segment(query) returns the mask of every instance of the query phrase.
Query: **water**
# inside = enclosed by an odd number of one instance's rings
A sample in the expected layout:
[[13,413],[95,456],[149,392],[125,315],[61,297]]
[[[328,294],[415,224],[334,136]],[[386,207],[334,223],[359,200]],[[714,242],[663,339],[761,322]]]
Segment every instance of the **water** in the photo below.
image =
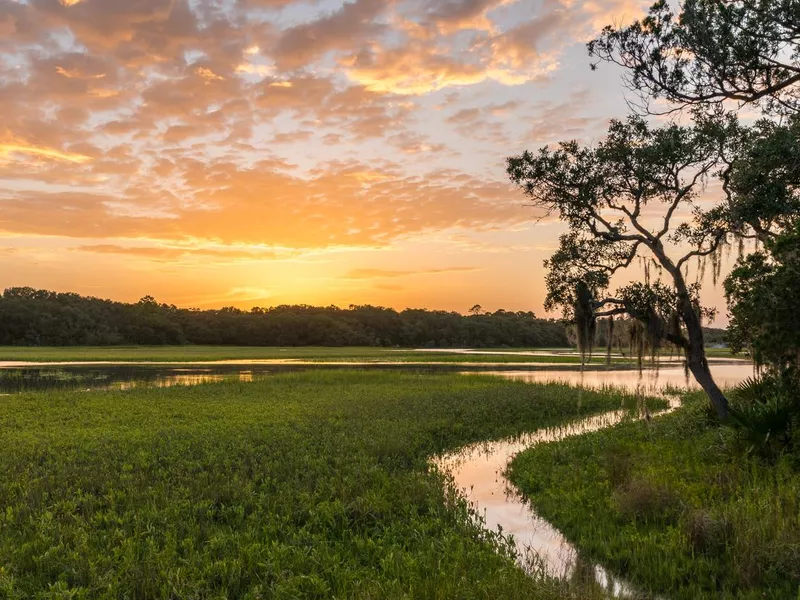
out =
[[[530,572],[542,570],[552,577],[574,580],[577,574],[585,578],[588,572],[595,583],[613,597],[632,598],[640,596],[637,590],[625,580],[616,576],[598,564],[589,564],[582,560],[578,552],[556,528],[539,516],[530,504],[505,477],[507,466],[516,454],[539,443],[556,441],[614,426],[631,415],[628,411],[618,410],[590,417],[563,427],[542,429],[516,438],[475,444],[434,460],[437,467],[450,474],[459,490],[470,502],[481,517],[486,528],[512,537],[517,551],[520,566]],[[670,411],[681,405],[678,396],[672,398]]]
[[256,370],[237,367],[200,367],[196,366],[162,367],[125,366],[103,367],[73,366],[55,367],[0,368],[0,394],[9,394],[31,391],[78,390],[86,391],[95,390],[124,390],[142,387],[168,387],[180,385],[195,385],[229,380],[242,381],[252,381],[263,374]]
[[[586,369],[582,371],[578,368],[562,369],[486,371],[486,373],[506,378],[534,383],[559,383],[596,389],[611,387],[633,393],[659,393],[666,389],[700,389],[692,375],[687,373],[683,367],[669,366],[657,368],[635,369]],[[716,383],[723,388],[731,388],[754,374],[753,364],[741,361],[735,362],[728,361],[711,364],[711,369]]]
[[[595,365],[586,368],[582,377],[576,364],[533,363],[441,362],[406,363],[398,361],[346,361],[320,362],[297,360],[266,359],[261,360],[199,361],[184,364],[157,362],[72,362],[38,363],[19,361],[0,361],[0,395],[25,391],[66,389],[94,390],[103,389],[129,389],[135,387],[167,387],[177,385],[191,385],[228,380],[250,381],[277,373],[310,369],[373,369],[410,371],[428,373],[445,372],[484,373],[532,382],[559,381],[576,385],[583,379],[585,384],[625,386],[632,382],[662,387],[665,383],[680,386],[685,385],[685,375],[681,368],[666,366],[658,370],[644,369],[641,375],[636,370],[617,365],[611,368]],[[716,364],[713,369],[724,384],[741,380],[741,372],[753,373],[749,363],[729,360],[726,364]]]

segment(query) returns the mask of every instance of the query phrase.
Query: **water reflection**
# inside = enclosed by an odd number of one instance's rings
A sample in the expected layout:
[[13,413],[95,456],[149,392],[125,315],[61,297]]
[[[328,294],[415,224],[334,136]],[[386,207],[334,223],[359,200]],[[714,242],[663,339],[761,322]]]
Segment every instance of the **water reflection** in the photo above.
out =
[[[145,386],[164,387],[179,385],[191,385],[228,380],[249,381],[276,373],[313,369],[370,369],[410,371],[424,373],[449,372],[482,373],[531,382],[559,382],[577,385],[582,381],[588,386],[612,386],[631,390],[643,386],[649,389],[660,389],[665,386],[685,387],[687,383],[683,368],[665,365],[659,369],[645,369],[640,373],[629,366],[608,368],[600,366],[587,367],[582,373],[575,364],[523,363],[467,363],[327,362],[268,360],[243,361],[202,361],[182,364],[168,363],[30,363],[0,362],[0,393],[13,393],[24,391],[67,389],[128,389]],[[713,365],[714,375],[722,386],[733,384],[753,373],[750,364],[742,361],[729,362]]]
[[230,381],[250,382],[254,380],[254,370],[244,369],[187,367],[177,368],[122,367],[104,368],[51,368],[0,369],[0,394],[4,395],[29,391],[80,390],[126,390],[144,387],[168,387]]
[[[617,424],[630,415],[628,411],[618,410],[584,419],[567,426],[539,430],[516,438],[475,444],[435,460],[437,466],[451,475],[457,487],[473,505],[484,521],[485,528],[513,537],[521,566],[531,572],[542,570],[550,576],[571,579],[577,576],[579,567],[586,570],[577,551],[556,528],[539,516],[506,478],[504,473],[511,459],[518,453],[538,443],[555,441],[599,430]],[[628,583],[612,574],[599,565],[590,565],[594,581],[615,597],[634,597],[637,593]],[[672,407],[679,405],[679,399],[672,398]]]
[[[239,371],[241,372],[230,374],[202,373],[191,372],[185,373],[177,373],[169,375],[159,374],[151,380],[134,379],[127,381],[119,381],[107,386],[111,389],[127,390],[142,387],[162,387],[187,386],[226,381],[253,382],[253,375],[252,371]],[[192,371],[187,368],[186,371]]]
[[[665,389],[699,389],[697,383],[683,367],[663,367],[657,368],[614,370],[610,369],[584,370],[576,369],[521,371],[491,371],[486,373],[506,378],[534,383],[562,383],[570,385],[599,389],[610,387],[634,393],[658,393]],[[727,362],[712,365],[712,372],[715,380],[720,387],[725,388],[734,386],[754,373],[752,363],[741,362],[735,363]]]

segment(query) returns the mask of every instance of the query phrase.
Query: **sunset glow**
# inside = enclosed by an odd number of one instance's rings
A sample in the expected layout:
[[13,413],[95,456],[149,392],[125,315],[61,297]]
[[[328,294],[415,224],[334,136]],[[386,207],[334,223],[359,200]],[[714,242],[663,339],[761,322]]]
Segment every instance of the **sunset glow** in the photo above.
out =
[[640,15],[651,0],[600,2],[573,0],[356,0],[352,1],[234,0],[0,0],[0,287],[31,286],[132,301],[149,293],[164,302],[204,307],[270,305],[285,303],[410,306],[466,311],[472,305],[543,312],[543,261],[554,249],[562,225],[538,218],[506,179],[505,157],[563,139],[598,140],[612,119],[628,112],[616,70],[591,73],[584,45],[601,25]]

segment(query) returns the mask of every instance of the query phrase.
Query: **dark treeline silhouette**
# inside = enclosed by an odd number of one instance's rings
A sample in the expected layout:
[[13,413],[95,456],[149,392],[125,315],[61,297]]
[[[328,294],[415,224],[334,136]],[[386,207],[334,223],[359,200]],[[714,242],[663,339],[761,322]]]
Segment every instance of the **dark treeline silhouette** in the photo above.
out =
[[352,306],[347,309],[301,305],[256,308],[246,311],[231,307],[214,310],[187,309],[160,303],[148,296],[133,304],[24,287],[6,289],[0,300],[0,344],[33,346],[206,344],[211,345],[290,346],[316,345],[323,346],[490,347],[563,347],[569,344],[564,326],[560,321],[537,318],[532,312],[511,312],[500,310],[493,313],[475,311],[467,316],[455,312],[408,309],[401,311],[375,306]]

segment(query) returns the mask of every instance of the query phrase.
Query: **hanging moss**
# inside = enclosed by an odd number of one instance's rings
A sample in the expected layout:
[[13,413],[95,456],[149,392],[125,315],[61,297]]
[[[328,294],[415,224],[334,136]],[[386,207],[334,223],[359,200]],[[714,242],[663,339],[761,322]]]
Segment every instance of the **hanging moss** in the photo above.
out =
[[578,349],[581,356],[582,363],[586,364],[587,355],[590,361],[591,359],[596,330],[596,319],[593,306],[593,300],[591,292],[588,286],[583,282],[579,282],[576,286],[576,300],[574,308]]
[[636,356],[638,367],[641,371],[643,365],[644,345],[644,328],[642,323],[638,319],[633,319],[629,332],[629,348],[631,356]]

